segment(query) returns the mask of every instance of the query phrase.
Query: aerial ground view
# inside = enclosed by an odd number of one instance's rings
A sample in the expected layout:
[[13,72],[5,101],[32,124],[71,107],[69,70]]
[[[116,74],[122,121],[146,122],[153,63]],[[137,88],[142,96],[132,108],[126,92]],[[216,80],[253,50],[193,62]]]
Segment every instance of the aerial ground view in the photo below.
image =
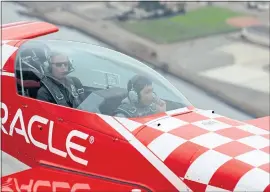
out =
[[2,25],[1,104],[1,191],[127,191],[131,192],[172,191],[198,192],[213,191],[259,191],[270,192],[269,142],[270,108],[270,58],[269,54],[270,40],[269,14],[270,2],[231,2],[197,1],[193,2],[145,1],[120,2],[114,1],[94,2],[58,1],[18,1],[16,2],[1,2]]
[[179,15],[166,18],[146,20],[137,21],[133,21],[119,22],[119,25],[128,30],[139,35],[152,40],[158,43],[170,43],[199,38],[211,35],[226,33],[235,31],[240,30],[238,26],[230,22],[235,18],[243,15],[225,8],[215,7],[202,7],[188,12],[183,15]]

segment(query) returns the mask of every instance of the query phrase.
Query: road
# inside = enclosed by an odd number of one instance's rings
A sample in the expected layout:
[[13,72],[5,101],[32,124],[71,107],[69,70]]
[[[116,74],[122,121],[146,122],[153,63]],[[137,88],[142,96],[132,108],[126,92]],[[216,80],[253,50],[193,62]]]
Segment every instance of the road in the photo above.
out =
[[[233,108],[219,100],[209,95],[205,92],[177,78],[170,75],[164,75],[167,79],[185,95],[191,102],[195,107],[203,109],[209,109],[213,110],[217,113],[239,120],[245,120],[253,118],[248,115]],[[60,27],[60,31],[57,33],[42,38],[45,39],[62,39],[71,40],[82,41],[94,44],[101,44],[101,43],[92,38],[82,34],[75,30],[70,29],[65,27]],[[19,15],[16,11],[24,9],[16,4],[8,2],[2,2],[2,23],[5,24],[5,23],[21,21],[26,20],[39,20],[35,18],[31,18]],[[0,164],[3,165],[2,174],[4,175],[13,173],[16,168],[16,171],[21,170],[25,168],[25,166],[21,164],[3,152],[2,160],[4,161]]]

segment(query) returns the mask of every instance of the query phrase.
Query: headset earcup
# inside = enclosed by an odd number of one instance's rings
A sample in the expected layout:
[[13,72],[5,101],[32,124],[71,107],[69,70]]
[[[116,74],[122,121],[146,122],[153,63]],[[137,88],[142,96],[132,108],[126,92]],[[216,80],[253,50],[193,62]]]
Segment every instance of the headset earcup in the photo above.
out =
[[137,75],[135,76],[129,81],[128,90],[130,85],[131,88],[129,89],[131,89],[128,93],[129,100],[133,103],[138,103],[139,101],[139,97],[137,93],[134,89],[133,85],[136,81],[138,76]]
[[136,91],[132,90],[130,92],[129,90],[128,96],[131,101],[131,102],[136,103],[138,103],[138,93],[137,95]]

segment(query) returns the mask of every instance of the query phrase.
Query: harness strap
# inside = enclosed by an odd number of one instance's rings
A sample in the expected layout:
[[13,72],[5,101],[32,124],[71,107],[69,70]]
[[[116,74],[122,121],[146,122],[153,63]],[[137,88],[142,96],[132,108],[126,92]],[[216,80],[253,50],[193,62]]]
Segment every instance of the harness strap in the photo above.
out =
[[78,78],[74,77],[70,77],[70,78],[73,82],[73,83],[75,86],[77,90],[77,92],[79,95],[80,101],[83,101],[84,100],[83,95],[84,97],[84,90],[83,86],[81,82]]
[[[73,77],[66,78],[69,82],[71,89],[68,88],[64,86],[64,88],[68,90],[68,94],[67,96],[70,102],[73,106],[71,107],[78,107],[83,98],[84,91],[83,87],[81,83],[77,78]],[[67,106],[69,107],[68,103],[66,99],[59,88],[50,78],[46,77],[41,80],[41,81],[47,89],[50,92],[57,104]],[[72,100],[71,98],[72,96]]]
[[44,86],[45,86],[52,96],[56,102],[57,104],[67,106],[69,107],[69,105],[68,105],[66,100],[64,96],[61,92],[59,88],[56,84],[52,82],[52,80],[46,77],[41,80],[41,81]]

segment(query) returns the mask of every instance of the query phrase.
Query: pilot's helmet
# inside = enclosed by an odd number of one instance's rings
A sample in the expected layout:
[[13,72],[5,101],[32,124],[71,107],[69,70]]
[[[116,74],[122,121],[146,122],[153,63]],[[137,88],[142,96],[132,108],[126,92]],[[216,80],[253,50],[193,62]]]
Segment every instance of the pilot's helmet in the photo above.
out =
[[48,62],[48,54],[50,51],[49,47],[46,45],[42,43],[38,42],[33,42],[29,41],[31,42],[26,42],[25,44],[21,46],[20,50],[20,54],[21,62],[28,66],[29,67],[31,67],[37,70],[41,73],[44,74],[44,69]]

